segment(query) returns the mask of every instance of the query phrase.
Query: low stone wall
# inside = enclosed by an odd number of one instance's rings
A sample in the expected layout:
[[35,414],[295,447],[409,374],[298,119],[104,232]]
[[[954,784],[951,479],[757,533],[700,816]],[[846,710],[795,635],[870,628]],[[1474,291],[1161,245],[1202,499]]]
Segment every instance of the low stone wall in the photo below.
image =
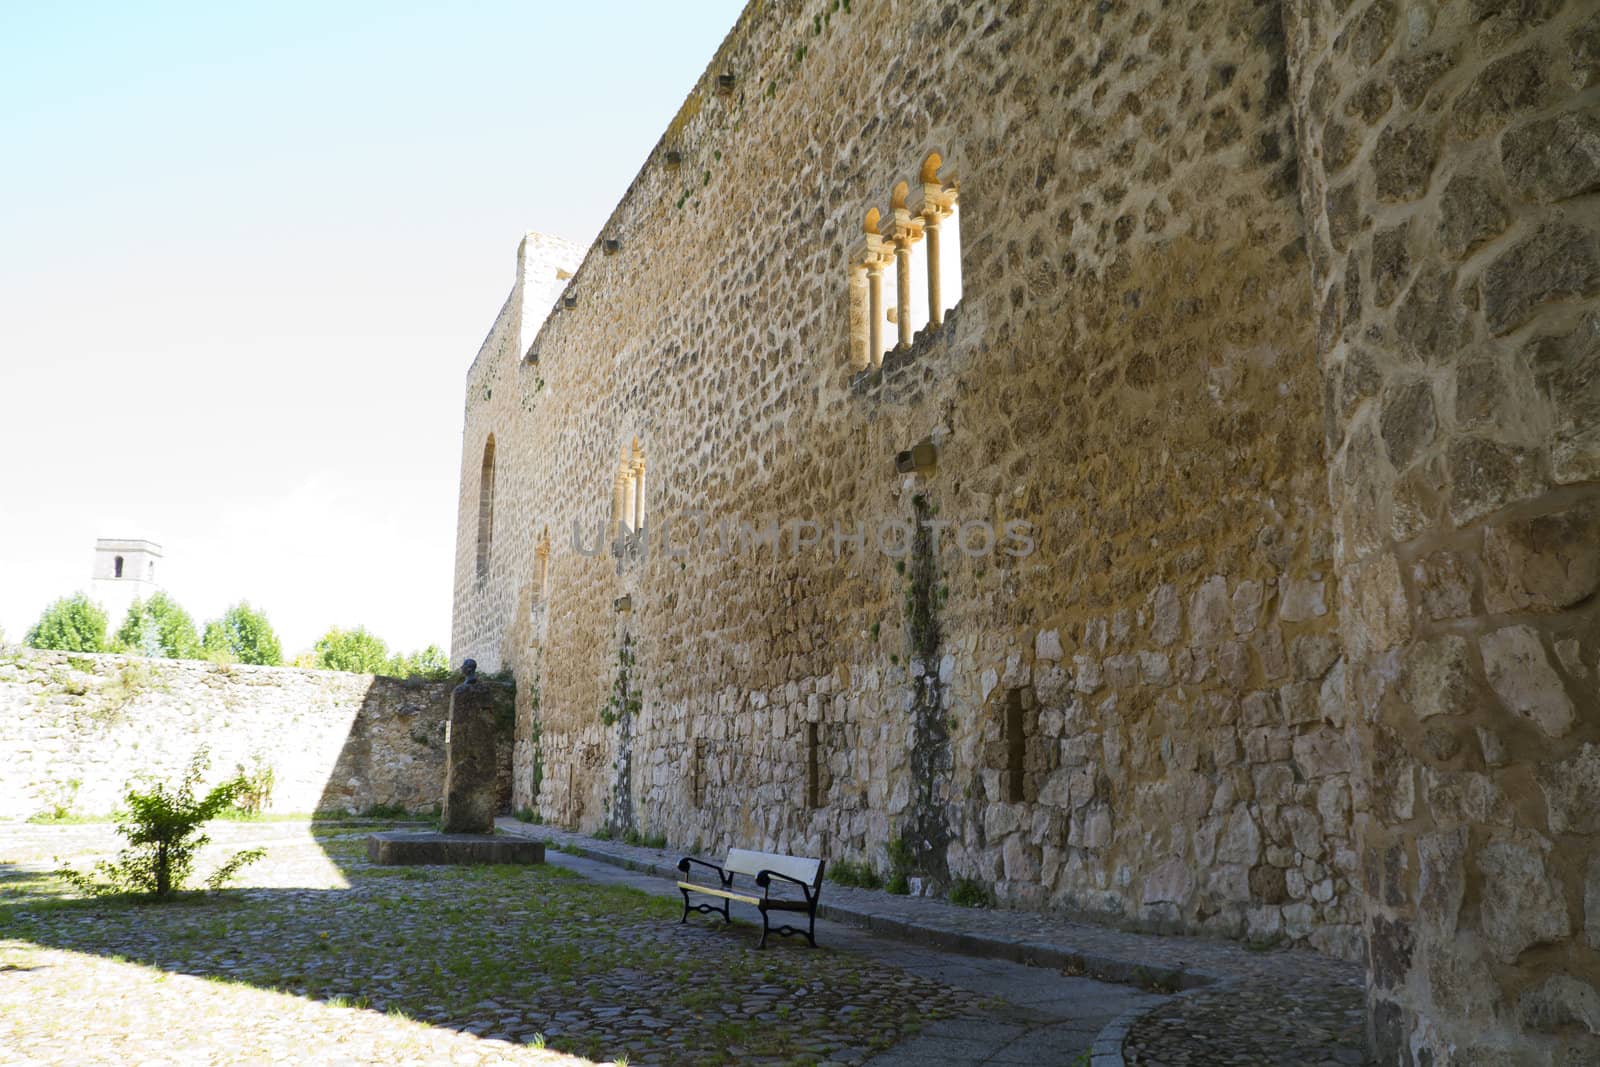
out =
[[[362,811],[380,805],[430,812],[442,797],[450,683],[410,681],[339,672],[60,653],[8,647],[0,657],[0,819],[22,819],[59,809],[82,815],[107,814],[119,804],[131,778],[148,774],[170,779],[180,774],[201,745],[210,751],[210,780],[218,780],[241,768],[247,772],[270,769],[273,781],[267,812]],[[509,799],[509,730],[502,775]]]

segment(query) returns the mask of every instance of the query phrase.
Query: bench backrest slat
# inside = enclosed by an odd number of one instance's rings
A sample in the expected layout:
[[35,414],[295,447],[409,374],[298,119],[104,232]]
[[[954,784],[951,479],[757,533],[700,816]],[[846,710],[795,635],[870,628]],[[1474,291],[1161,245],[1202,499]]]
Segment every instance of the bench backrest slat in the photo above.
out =
[[809,886],[814,885],[821,860],[736,849],[731,849],[723,866],[725,870],[753,877],[760,871],[769,870],[798,880]]

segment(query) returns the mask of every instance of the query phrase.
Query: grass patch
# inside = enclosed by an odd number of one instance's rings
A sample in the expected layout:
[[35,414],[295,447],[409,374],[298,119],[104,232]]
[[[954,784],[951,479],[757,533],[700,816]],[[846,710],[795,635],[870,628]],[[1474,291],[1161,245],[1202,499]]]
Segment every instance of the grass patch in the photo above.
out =
[[953,883],[948,895],[949,902],[959,906],[977,908],[992,907],[995,903],[991,890],[985,885],[973,878],[960,878]]
[[875,889],[883,887],[883,880],[868,863],[839,860],[828,866],[826,877],[830,881],[844,886]]

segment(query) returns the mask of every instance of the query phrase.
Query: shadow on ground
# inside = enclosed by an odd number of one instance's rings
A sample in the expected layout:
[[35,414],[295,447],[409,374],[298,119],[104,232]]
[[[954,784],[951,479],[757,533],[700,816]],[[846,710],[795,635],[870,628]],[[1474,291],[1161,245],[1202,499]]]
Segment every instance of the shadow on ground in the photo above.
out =
[[[104,1039],[108,1061],[150,1051],[118,1046],[155,1027],[159,1044],[192,1030],[187,1047],[220,1042],[229,1055],[283,1047],[339,1049],[352,1043],[384,1059],[403,1058],[366,1030],[394,1026],[411,1042],[416,1024],[471,1037],[471,1048],[451,1054],[457,1063],[525,1055],[540,1063],[556,1050],[590,1058],[623,1056],[635,1064],[862,1062],[934,1020],[982,1011],[982,998],[860,957],[786,942],[758,952],[749,926],[679,925],[679,906],[628,887],[590,883],[556,867],[388,868],[366,864],[365,835],[396,823],[215,823],[201,873],[233,849],[264,846],[268,858],[244,872],[244,887],[157,905],[66,897],[51,856],[69,857],[81,868],[119,846],[109,825],[28,827],[0,869],[0,1009],[28,1007],[25,1014],[0,1010],[0,1034],[42,1063],[85,1062],[83,1050]],[[175,974],[205,981],[222,1000],[260,990],[335,1010],[306,1014],[290,1004],[238,1012],[223,1003],[210,1012],[164,1008],[164,979]]]

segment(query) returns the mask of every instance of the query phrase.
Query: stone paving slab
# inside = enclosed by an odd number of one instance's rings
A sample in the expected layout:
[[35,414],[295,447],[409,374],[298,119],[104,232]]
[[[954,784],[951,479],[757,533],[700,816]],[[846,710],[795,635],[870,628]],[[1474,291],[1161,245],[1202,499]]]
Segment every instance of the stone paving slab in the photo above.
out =
[[[1361,965],[1300,949],[1257,950],[1234,942],[1129,932],[1048,913],[964,908],[937,899],[894,896],[883,891],[826,885],[818,915],[840,923],[971,956],[1006,960],[1160,990],[1186,990],[1187,995],[1107,1021],[1109,1032],[1094,1048],[1094,1067],[1117,1065],[1283,1063],[1351,1067],[1368,1062],[1364,1050],[1364,985]],[[500,829],[547,841],[552,847],[666,879],[677,879],[680,853],[595,838],[554,828],[500,819]]]

